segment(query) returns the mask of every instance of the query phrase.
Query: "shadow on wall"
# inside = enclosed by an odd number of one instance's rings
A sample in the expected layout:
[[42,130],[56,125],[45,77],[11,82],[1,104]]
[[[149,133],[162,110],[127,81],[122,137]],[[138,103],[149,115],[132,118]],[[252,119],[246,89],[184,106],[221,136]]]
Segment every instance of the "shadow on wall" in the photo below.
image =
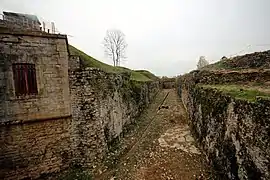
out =
[[139,82],[130,80],[130,74],[122,74],[108,73],[96,68],[87,68],[71,72],[69,77],[71,94],[72,112],[73,122],[72,126],[75,132],[81,132],[75,134],[75,147],[78,147],[75,154],[75,158],[79,160],[79,165],[88,167],[90,168],[94,166],[98,167],[106,155],[106,153],[110,147],[112,145],[116,142],[122,133],[125,126],[135,121],[135,119],[149,104],[159,90],[159,82]]
[[[269,114],[270,100],[267,98],[258,97],[255,103],[247,100],[236,99],[225,94],[220,90],[209,87],[201,86],[195,83],[201,81],[198,77],[191,73],[181,77],[178,80],[178,91],[181,95],[182,100],[186,108],[190,118],[189,124],[193,132],[196,136],[197,140],[215,169],[224,175],[223,178],[236,179],[270,179],[269,168],[269,157],[270,151],[269,144],[270,140],[269,133],[270,118]],[[204,75],[203,79],[208,79]]]

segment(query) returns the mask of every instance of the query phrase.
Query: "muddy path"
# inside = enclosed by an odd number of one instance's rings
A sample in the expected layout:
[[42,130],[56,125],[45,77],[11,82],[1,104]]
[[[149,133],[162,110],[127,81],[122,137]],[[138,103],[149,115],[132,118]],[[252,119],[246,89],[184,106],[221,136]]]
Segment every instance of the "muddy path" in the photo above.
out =
[[187,114],[175,90],[171,89],[172,90],[162,90],[157,96],[153,102],[139,118],[138,123],[129,128],[130,130],[127,129],[126,135],[116,147],[112,150],[105,164],[106,164],[105,170],[101,170],[100,174],[93,179],[116,180],[167,180],[171,179],[180,180],[203,179],[214,179],[211,172],[211,168],[207,164],[205,156],[198,149],[187,124]]

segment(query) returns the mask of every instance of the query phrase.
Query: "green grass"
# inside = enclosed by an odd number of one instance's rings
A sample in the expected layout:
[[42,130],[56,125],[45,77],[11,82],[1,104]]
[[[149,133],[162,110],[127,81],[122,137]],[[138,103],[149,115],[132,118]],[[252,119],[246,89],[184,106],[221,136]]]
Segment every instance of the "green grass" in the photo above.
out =
[[215,63],[212,65],[218,69],[227,69],[230,68],[226,66],[228,65],[223,61],[225,60],[221,60],[221,61]]
[[270,94],[263,92],[257,90],[257,89],[250,87],[252,88],[244,88],[240,86],[236,85],[201,85],[202,87],[209,88],[215,88],[220,90],[238,99],[242,99],[247,100],[255,103],[257,95],[258,96],[265,97],[270,97]]
[[227,61],[230,61],[230,59],[225,59],[227,60],[221,60],[215,63],[211,64],[208,65],[202,68],[202,70],[225,70],[232,69],[236,70],[236,68],[233,68],[228,65]]
[[102,69],[107,72],[117,72],[117,69],[114,67],[107,64],[101,62],[90,56],[79,50],[71,45],[69,45],[69,50],[71,55],[75,55],[80,56],[81,60],[82,59],[86,66],[90,67],[94,67]]
[[239,71],[249,69],[269,69],[269,60],[267,57],[269,56],[270,50],[266,50],[268,51],[256,52],[252,53],[238,56],[231,57],[226,59],[222,59],[217,62],[204,67],[203,69],[208,70],[230,70]]
[[158,80],[159,78],[152,73],[146,70],[136,70],[134,71],[144,75],[145,76],[150,79],[154,80]]
[[80,56],[80,57],[83,61],[84,62],[86,67],[94,67],[99,68],[105,71],[105,72],[114,73],[125,73],[123,72],[130,73],[131,75],[131,80],[140,81],[151,81],[159,79],[153,74],[148,71],[144,70],[133,70],[123,67],[118,67],[120,66],[115,67],[104,63],[99,61],[92,57],[79,50],[73,46],[71,45],[69,45],[69,50],[71,55],[75,55]]

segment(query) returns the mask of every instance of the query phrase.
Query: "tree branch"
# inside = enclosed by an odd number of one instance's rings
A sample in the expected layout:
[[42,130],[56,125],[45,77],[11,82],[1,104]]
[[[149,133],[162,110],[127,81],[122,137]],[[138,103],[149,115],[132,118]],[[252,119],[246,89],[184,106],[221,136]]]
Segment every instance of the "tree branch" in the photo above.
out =
[[106,35],[103,42],[104,50],[105,55],[112,59],[114,64],[114,66],[119,65],[120,65],[121,59],[127,58],[125,56],[125,51],[127,47],[127,44],[125,40],[125,35],[119,30],[108,30],[106,33]]

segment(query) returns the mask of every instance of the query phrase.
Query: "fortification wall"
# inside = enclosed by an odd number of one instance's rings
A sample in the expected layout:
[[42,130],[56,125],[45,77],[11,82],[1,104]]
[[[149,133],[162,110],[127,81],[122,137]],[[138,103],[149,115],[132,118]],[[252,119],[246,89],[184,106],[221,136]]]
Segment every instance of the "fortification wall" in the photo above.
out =
[[161,81],[160,82],[163,89],[171,89],[176,87],[176,78],[161,78]]
[[[68,75],[68,61],[67,38],[63,35],[53,35],[41,33],[29,32],[16,32],[5,29],[0,29],[0,179],[12,179],[35,178],[45,173],[56,172],[68,166],[72,156],[71,141],[71,114]],[[33,94],[17,94],[15,86],[19,86],[15,82],[24,81],[27,85],[29,80],[36,80],[37,88],[37,92]],[[13,66],[19,63],[21,65],[26,65],[31,64],[35,69],[36,76],[27,74],[27,78],[23,78],[21,71],[14,71]],[[18,75],[19,81],[15,81],[15,72]],[[30,73],[26,69],[23,73]]]
[[[199,144],[207,156],[209,161],[217,171],[221,175],[223,179],[270,179],[269,169],[270,139],[269,137],[270,128],[270,100],[266,99],[258,98],[256,102],[251,102],[233,98],[216,89],[199,87],[195,82],[199,82],[197,76],[191,73],[181,77],[178,80],[178,91],[188,112],[190,121],[189,124]],[[207,77],[202,77],[202,79],[209,78]]]
[[73,154],[71,133],[72,129],[71,124],[71,118],[61,118],[63,119],[48,120],[16,125],[1,126],[0,129],[0,179],[34,179],[49,173],[59,172],[61,170],[69,167],[72,161]]
[[75,131],[77,136],[74,141],[75,145],[77,148],[75,158],[78,160],[75,162],[82,166],[93,167],[101,163],[112,143],[119,138],[123,131],[123,129],[126,125],[135,121],[135,119],[150,102],[159,90],[159,82],[154,82],[142,83],[130,81],[130,76],[126,74],[119,75],[106,73],[98,69],[88,68],[88,69],[81,71],[80,70],[71,72],[70,77],[70,83],[73,119],[72,127]]
[[48,119],[32,122],[24,122],[20,124],[4,125],[0,127],[0,142],[2,146],[0,148],[0,179],[11,179],[36,178],[49,173],[55,173],[75,165],[88,168],[94,171],[101,165],[112,143],[119,139],[123,132],[123,128],[128,124],[134,122],[136,118],[150,102],[155,96],[159,89],[159,82],[142,82],[142,83],[130,81],[129,76],[125,75],[108,74],[98,69],[90,69],[79,71],[70,71],[70,86],[72,110],[72,118],[70,117],[59,119]]
[[[67,41],[66,36],[54,35],[44,35],[40,34],[39,36],[34,33],[29,32],[25,33],[12,32],[8,31],[2,32],[0,30],[0,101],[0,124],[13,124],[20,123],[24,121],[31,121],[40,119],[61,118],[71,115],[70,106],[68,72],[68,60]],[[37,88],[37,93],[31,94],[16,95],[13,65],[18,63],[25,64],[34,64],[36,77],[31,77],[36,80]],[[22,73],[17,76],[22,82]],[[34,79],[27,79],[27,81],[31,81]]]
[[270,70],[256,70],[236,71],[211,71],[204,70],[200,71],[194,71],[191,73],[196,83],[211,84],[219,84],[232,83],[251,82],[264,83],[270,80]]
[[[0,134],[0,179],[34,179],[46,174],[58,172],[67,168],[77,165],[93,170],[100,165],[112,143],[120,137],[126,125],[135,121],[135,119],[150,102],[158,91],[159,87],[159,82],[139,82],[131,81],[129,74],[110,74],[97,69],[81,69],[81,62],[78,56],[69,56],[68,45],[66,36],[47,34],[43,32],[28,32],[12,31],[0,28]],[[23,69],[23,75],[20,70],[19,77],[28,85],[28,79],[32,80],[36,78],[37,90],[34,94],[23,93],[18,95],[15,85],[13,67],[19,63],[26,66],[30,64],[35,68],[36,76],[30,76],[28,70]]]

